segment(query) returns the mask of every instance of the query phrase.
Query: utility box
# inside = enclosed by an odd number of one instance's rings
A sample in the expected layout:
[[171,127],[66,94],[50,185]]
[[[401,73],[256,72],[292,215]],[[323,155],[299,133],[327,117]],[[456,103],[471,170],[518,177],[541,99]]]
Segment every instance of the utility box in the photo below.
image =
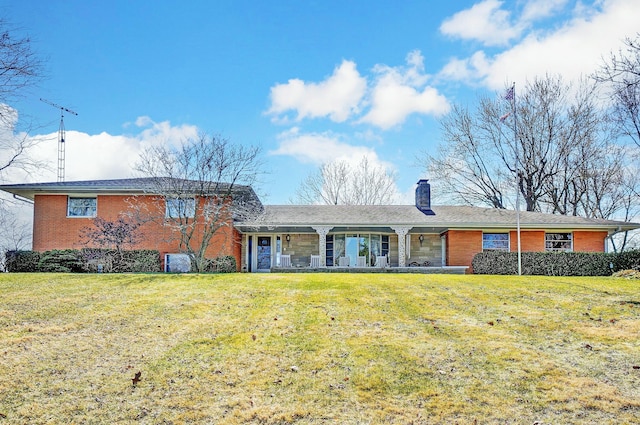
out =
[[165,272],[180,273],[187,273],[191,271],[191,260],[189,255],[178,253],[173,254],[165,254],[165,258],[164,267]]

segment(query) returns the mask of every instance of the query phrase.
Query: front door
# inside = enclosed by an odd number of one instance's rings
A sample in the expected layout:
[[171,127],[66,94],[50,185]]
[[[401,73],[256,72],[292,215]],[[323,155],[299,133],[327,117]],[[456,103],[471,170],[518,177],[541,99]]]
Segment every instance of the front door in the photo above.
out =
[[259,271],[267,271],[271,269],[271,261],[272,253],[271,240],[272,240],[271,236],[257,236],[257,265],[256,269]]

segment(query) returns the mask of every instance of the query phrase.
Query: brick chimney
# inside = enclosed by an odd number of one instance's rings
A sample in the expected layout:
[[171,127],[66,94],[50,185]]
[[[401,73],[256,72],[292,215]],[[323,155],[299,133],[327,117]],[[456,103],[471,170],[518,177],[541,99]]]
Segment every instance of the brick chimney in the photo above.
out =
[[430,189],[430,185],[427,179],[422,179],[418,181],[416,190],[415,195],[415,203],[416,207],[426,215],[435,215],[431,208]]

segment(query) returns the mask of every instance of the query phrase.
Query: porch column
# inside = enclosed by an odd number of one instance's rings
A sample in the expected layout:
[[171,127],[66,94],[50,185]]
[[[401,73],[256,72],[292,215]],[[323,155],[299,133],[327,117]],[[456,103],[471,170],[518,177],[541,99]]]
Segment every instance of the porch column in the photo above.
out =
[[319,247],[320,263],[320,267],[326,267],[326,237],[329,232],[334,226],[316,226],[312,227],[319,235]]
[[398,236],[398,251],[399,267],[406,267],[406,236],[412,227],[391,227],[391,229],[395,231]]

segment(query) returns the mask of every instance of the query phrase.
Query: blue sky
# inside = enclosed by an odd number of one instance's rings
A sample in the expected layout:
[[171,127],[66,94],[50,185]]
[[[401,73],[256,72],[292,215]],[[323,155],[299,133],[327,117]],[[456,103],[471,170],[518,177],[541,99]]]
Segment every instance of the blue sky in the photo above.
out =
[[439,120],[454,103],[469,104],[480,94],[498,94],[511,82],[521,85],[538,75],[561,74],[568,81],[593,72],[610,52],[621,47],[623,37],[636,35],[640,13],[639,0],[547,0],[430,2],[426,1],[91,1],[25,0],[0,2],[3,16],[33,38],[33,49],[45,58],[48,78],[13,106],[21,117],[29,117],[40,125],[29,134],[46,139],[31,155],[48,160],[51,168],[27,177],[16,172],[4,181],[56,181],[59,111],[39,100],[43,98],[76,111],[78,116],[66,115],[66,180],[130,177],[139,151],[150,144],[175,143],[200,131],[222,135],[235,142],[262,146],[267,174],[260,189],[266,203],[287,203],[303,179],[323,162],[339,159],[355,160],[364,155],[398,173],[399,203],[409,203],[418,178],[430,178],[437,197],[437,176],[426,176],[415,160],[424,151],[435,153],[440,142]]

